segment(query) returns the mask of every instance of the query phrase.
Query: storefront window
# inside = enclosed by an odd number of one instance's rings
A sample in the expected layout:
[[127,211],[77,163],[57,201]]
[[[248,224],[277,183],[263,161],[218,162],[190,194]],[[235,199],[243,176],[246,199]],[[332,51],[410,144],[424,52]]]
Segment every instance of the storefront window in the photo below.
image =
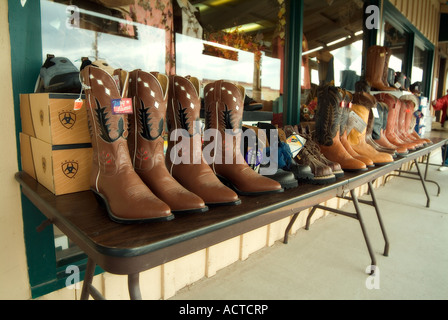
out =
[[304,64],[302,75],[302,82],[301,109],[300,118],[302,122],[313,121],[316,104],[316,86],[328,83],[349,90],[355,90],[355,84],[362,75],[363,26],[363,1],[347,1],[305,0],[304,5],[304,14],[303,29],[304,43],[302,57]]
[[421,82],[423,81],[423,77],[425,60],[425,51],[420,48],[416,45],[414,48],[414,55],[412,69],[412,73],[411,78],[413,83],[417,82]]
[[[145,70],[165,72],[165,65],[169,69],[169,64],[165,30],[157,26],[153,26],[155,19],[146,19],[149,15],[149,10],[142,6],[137,5],[130,7],[126,10],[119,8],[106,8],[93,2],[80,2],[75,5],[65,5],[66,1],[59,1],[41,0],[42,46],[44,60],[49,53],[57,57],[67,57],[76,67],[80,67],[82,57],[87,57],[93,61],[102,60],[113,68],[121,68],[131,71],[138,68]],[[160,10],[162,15],[164,10]]]
[[190,2],[182,0],[173,0],[176,56],[176,73],[181,76],[190,75],[197,77],[204,86],[210,82],[222,79],[237,83],[245,87],[247,96],[263,104],[263,110],[272,111],[273,101],[279,98],[282,92],[282,64],[284,48],[285,26],[286,22],[284,1],[261,0],[191,0]]
[[391,54],[389,62],[389,69],[391,69],[395,72],[404,72],[404,62],[407,57],[407,53],[406,49],[408,44],[408,35],[404,32],[400,31],[391,24],[389,22],[385,22],[384,27],[384,46],[390,49]]

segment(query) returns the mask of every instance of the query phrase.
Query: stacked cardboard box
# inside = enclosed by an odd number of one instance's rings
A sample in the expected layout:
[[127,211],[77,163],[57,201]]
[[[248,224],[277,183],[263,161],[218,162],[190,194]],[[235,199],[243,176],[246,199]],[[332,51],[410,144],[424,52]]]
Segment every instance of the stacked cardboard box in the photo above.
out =
[[88,190],[92,159],[92,153],[91,140],[88,129],[87,116],[84,105],[80,111],[74,111],[74,102],[79,96],[71,94],[35,93],[31,94],[21,94],[20,99],[20,108],[22,127],[20,137],[22,170],[30,175],[56,195],[71,193]]

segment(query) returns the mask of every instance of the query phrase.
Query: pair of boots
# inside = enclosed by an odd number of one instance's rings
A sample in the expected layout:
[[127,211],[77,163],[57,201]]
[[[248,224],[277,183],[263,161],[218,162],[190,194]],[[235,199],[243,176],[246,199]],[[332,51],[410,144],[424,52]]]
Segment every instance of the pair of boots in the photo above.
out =
[[413,98],[405,96],[399,99],[392,95],[387,93],[382,93],[374,95],[380,105],[379,111],[380,110],[387,116],[383,117],[383,124],[380,133],[380,137],[376,140],[379,144],[395,149],[398,155],[405,155],[425,145],[431,143],[431,141],[426,139],[421,139],[421,138],[409,133],[411,131],[412,121],[414,110],[417,104],[412,100]]
[[[200,100],[198,96],[199,91],[193,87],[191,82],[179,84],[177,77],[170,79],[164,75],[156,73],[148,73],[138,70],[129,73],[118,69],[112,75],[94,66],[87,66],[81,72],[86,98],[87,112],[93,151],[93,162],[90,182],[91,188],[99,201],[105,205],[109,217],[116,222],[127,223],[167,220],[174,219],[173,213],[204,212],[208,210],[207,205],[220,204],[239,204],[240,200],[235,192],[222,184],[207,164],[203,161],[201,139],[193,139],[193,135],[184,138],[191,142],[186,152],[188,156],[199,155],[200,163],[174,164],[169,156],[165,157],[163,133],[168,100],[170,102],[171,128],[185,127],[187,132],[197,132],[190,122],[199,118]],[[126,109],[128,94],[132,100],[131,107]],[[169,151],[173,148],[173,141],[170,141]],[[180,92],[184,92],[184,97],[180,98]],[[256,186],[261,189],[263,184]],[[188,103],[183,100],[186,96]]]
[[367,53],[366,68],[366,72],[365,76],[367,81],[373,90],[380,91],[398,91],[398,89],[390,86],[388,80],[389,65],[389,61],[391,56],[391,52],[389,48],[381,46],[376,45],[368,48]]
[[314,139],[318,144],[325,157],[334,162],[339,163],[344,171],[366,171],[368,167],[376,165],[383,165],[394,161],[391,155],[376,150],[366,142],[367,127],[356,129],[355,127],[349,130],[350,118],[350,113],[354,112],[366,125],[369,121],[369,117],[372,106],[375,100],[371,95],[365,92],[359,91],[353,95],[347,91],[329,85],[325,85],[318,88],[318,106],[316,112],[316,127],[314,135]]

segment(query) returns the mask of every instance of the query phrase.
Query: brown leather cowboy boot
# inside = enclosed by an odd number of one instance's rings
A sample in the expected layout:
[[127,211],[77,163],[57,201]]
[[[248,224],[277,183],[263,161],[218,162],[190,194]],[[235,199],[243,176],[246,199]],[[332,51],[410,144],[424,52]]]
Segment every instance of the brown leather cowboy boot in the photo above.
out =
[[371,159],[356,152],[348,141],[347,136],[348,135],[347,128],[347,122],[348,122],[352,106],[352,101],[353,97],[351,93],[347,91],[340,89],[341,94],[342,92],[343,98],[341,108],[342,108],[341,112],[340,131],[340,139],[342,144],[347,151],[352,157],[361,161],[365,163],[367,167],[374,167],[374,163]]
[[[371,159],[375,165],[384,165],[393,162],[393,158],[392,155],[383,152],[379,152],[373,147],[366,142],[366,137],[367,127],[360,133],[356,128],[352,130],[348,136],[348,141],[356,152],[367,157]],[[367,124],[369,120],[369,115],[372,107],[376,105],[376,101],[375,98],[366,92],[355,92],[352,105],[352,110]]]
[[[104,203],[110,218],[116,222],[125,223],[130,223],[160,220],[169,220],[174,218],[168,206],[154,195],[135,172],[132,165],[127,144],[128,130],[127,114],[114,114],[111,100],[118,101],[118,105],[122,97],[114,79],[106,72],[96,67],[89,66],[80,71],[85,89],[87,111],[93,151],[93,160],[90,185],[98,200]],[[126,86],[121,92],[126,93]]]
[[[204,98],[206,117],[206,131],[210,130],[214,135],[213,141],[204,141],[204,150],[210,150],[210,155],[212,159],[210,165],[213,170],[220,179],[230,186],[240,195],[260,195],[262,194],[284,192],[279,182],[257,173],[248,166],[241,152],[242,124],[245,91],[243,87],[238,87],[231,83],[221,80],[208,84],[204,89]],[[271,153],[273,144],[274,139],[271,139],[270,143]]]
[[386,64],[387,53],[387,49],[384,47],[375,45],[368,48],[367,53],[366,70],[366,74],[365,78],[372,88],[379,91],[396,91],[396,89],[390,86],[383,82],[383,77],[385,71],[389,67]]
[[169,133],[168,147],[165,158],[168,170],[175,179],[188,190],[194,193],[203,199],[207,205],[239,205],[241,201],[236,193],[221,182],[206,162],[202,152],[202,145],[200,113],[201,104],[199,96],[199,83],[196,78],[186,78],[174,75],[169,78],[169,86],[167,116]]
[[130,73],[129,95],[133,100],[133,114],[129,116],[130,125],[128,143],[132,162],[137,173],[155,195],[169,205],[173,213],[204,212],[208,210],[203,200],[195,194],[187,190],[174,179],[168,171],[165,162],[163,133],[164,129],[168,95],[168,76],[156,73],[149,73],[139,70],[135,70]]
[[314,135],[314,139],[318,144],[323,155],[329,160],[340,164],[342,169],[345,171],[366,171],[367,167],[365,163],[352,157],[344,147],[340,140],[340,127],[341,113],[342,109],[340,105],[342,98],[337,88],[329,85],[325,85],[318,88],[318,104],[315,115],[316,122]]

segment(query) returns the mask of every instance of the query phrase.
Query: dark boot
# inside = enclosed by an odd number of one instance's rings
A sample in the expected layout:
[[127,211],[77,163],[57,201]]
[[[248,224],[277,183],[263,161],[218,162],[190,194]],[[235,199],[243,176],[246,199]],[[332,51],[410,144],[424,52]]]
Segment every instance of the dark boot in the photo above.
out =
[[[242,124],[245,91],[243,87],[238,87],[229,82],[223,81],[217,81],[207,85],[204,89],[204,97],[206,117],[206,131],[213,130],[215,134],[214,141],[204,141],[204,149],[209,150],[212,157],[211,167],[218,177],[241,195],[256,195],[282,192],[283,190],[280,183],[255,172],[247,164],[241,152]],[[272,143],[270,146],[272,156]]]
[[[307,183],[316,184],[326,184],[334,182],[336,178],[331,168],[320,160],[319,159],[319,155],[315,155],[320,152],[317,148],[317,146],[312,139],[307,139],[302,149],[296,156],[294,160],[296,163],[298,168],[303,167],[310,167],[311,169],[312,175],[309,176],[301,174],[298,172],[296,173],[296,177],[299,181]],[[287,137],[294,135],[298,135],[303,136],[296,132],[293,126],[288,125],[283,128]]]
[[236,193],[222,183],[221,182],[204,159],[202,151],[200,112],[201,103],[199,96],[199,83],[196,78],[186,78],[175,75],[170,77],[169,86],[167,116],[169,133],[168,147],[165,158],[168,170],[177,181],[188,190],[194,193],[204,200],[207,205],[239,205],[241,201]]
[[315,115],[316,123],[314,138],[318,144],[321,151],[328,160],[339,163],[344,171],[366,171],[367,167],[365,163],[352,157],[343,146],[340,140],[340,123],[342,112],[340,105],[342,98],[337,88],[332,86],[325,85],[318,88],[318,104]]
[[[169,206],[155,196],[135,172],[132,165],[127,144],[128,130],[127,114],[112,114],[111,99],[121,99],[122,97],[114,79],[107,72],[95,67],[89,66],[80,71],[85,88],[87,111],[93,151],[93,160],[90,184],[92,190],[100,201],[104,203],[110,218],[116,222],[125,223],[130,223],[160,220],[169,220],[174,218],[170,210]],[[126,87],[122,88],[122,92],[126,93]],[[127,84],[126,79],[123,84]]]
[[155,195],[169,205],[173,213],[204,212],[208,210],[203,200],[195,194],[187,190],[174,179],[168,171],[165,163],[164,146],[164,140],[163,136],[167,106],[168,92],[168,77],[164,75],[156,73],[152,74],[139,70],[134,70],[130,75],[129,95],[133,100],[134,114],[129,116],[130,126],[130,133],[128,141],[131,159],[136,172]]

